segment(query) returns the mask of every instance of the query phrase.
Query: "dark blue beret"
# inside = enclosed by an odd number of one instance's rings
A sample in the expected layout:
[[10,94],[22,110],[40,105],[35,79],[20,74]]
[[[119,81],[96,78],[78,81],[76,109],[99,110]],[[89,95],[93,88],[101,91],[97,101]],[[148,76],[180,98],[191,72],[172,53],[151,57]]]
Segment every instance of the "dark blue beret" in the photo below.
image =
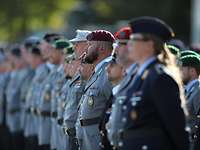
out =
[[139,33],[150,34],[154,35],[160,38],[165,42],[173,38],[175,35],[173,31],[169,25],[168,25],[163,21],[155,17],[152,17],[147,16],[143,17],[139,17],[134,19],[129,22],[133,34],[135,33]]

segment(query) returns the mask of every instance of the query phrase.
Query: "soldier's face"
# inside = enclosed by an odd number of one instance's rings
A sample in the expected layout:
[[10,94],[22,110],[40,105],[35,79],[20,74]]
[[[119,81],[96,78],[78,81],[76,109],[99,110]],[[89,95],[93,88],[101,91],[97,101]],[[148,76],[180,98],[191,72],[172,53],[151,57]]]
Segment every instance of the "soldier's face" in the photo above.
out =
[[122,65],[126,65],[129,60],[128,57],[127,53],[128,55],[128,49],[127,44],[122,44],[118,43],[118,44],[115,49],[116,49],[117,57],[117,62]]
[[81,41],[83,42],[78,42],[74,43],[74,47],[76,56],[78,58],[86,51],[88,47],[88,43],[85,41]]
[[52,47],[50,44],[43,40],[40,44],[39,47],[41,49],[41,53],[44,59],[48,60],[49,59]]
[[31,55],[23,45],[21,48],[22,56],[23,60],[24,59],[27,64],[31,64],[30,58],[31,60],[30,56],[31,58]]
[[109,82],[110,81],[114,83],[118,82],[119,81],[123,78],[123,67],[121,65],[113,63],[112,63],[108,65],[107,70]]
[[187,84],[190,80],[190,68],[188,67],[181,67],[182,81],[183,79],[184,84]]
[[49,59],[50,63],[55,64],[59,64],[61,62],[62,52],[59,50],[53,48],[51,51]]
[[130,60],[135,62],[138,63],[142,63],[151,56],[154,55],[154,49],[153,45],[154,45],[152,40],[144,40],[144,36],[143,38],[142,34],[135,34],[133,39],[130,39],[128,43],[128,51],[129,51],[128,55]]
[[84,60],[84,61],[89,64],[93,64],[97,59],[99,55],[98,49],[96,44],[94,42],[90,42],[89,40],[88,44],[88,48],[86,52],[86,54]]

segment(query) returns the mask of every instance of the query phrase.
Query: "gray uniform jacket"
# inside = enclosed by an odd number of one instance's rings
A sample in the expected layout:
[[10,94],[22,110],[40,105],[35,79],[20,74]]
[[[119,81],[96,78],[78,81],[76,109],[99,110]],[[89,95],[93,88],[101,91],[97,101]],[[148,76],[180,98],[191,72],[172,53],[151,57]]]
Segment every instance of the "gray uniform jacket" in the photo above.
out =
[[9,129],[11,133],[19,132],[22,130],[21,125],[20,119],[21,115],[21,108],[22,110],[20,95],[20,89],[27,74],[27,69],[20,69],[22,70],[17,70],[12,72],[11,75],[11,77],[8,83],[8,85],[6,91],[6,98],[7,102],[6,109],[6,122]]
[[[79,142],[80,148],[80,149],[89,150],[100,149],[99,142],[100,144],[100,139],[99,122],[100,121],[102,117],[102,116],[106,110],[105,109],[108,102],[112,93],[112,86],[110,82],[108,80],[107,73],[105,68],[109,62],[104,60],[100,63],[100,67],[98,64],[96,68],[95,67],[95,72],[87,82],[84,90],[84,94],[81,99],[78,119],[79,119],[81,127],[83,134],[83,140],[80,144]],[[90,125],[84,125],[80,122],[84,122],[87,120],[90,119],[97,120],[98,122],[94,123]]]

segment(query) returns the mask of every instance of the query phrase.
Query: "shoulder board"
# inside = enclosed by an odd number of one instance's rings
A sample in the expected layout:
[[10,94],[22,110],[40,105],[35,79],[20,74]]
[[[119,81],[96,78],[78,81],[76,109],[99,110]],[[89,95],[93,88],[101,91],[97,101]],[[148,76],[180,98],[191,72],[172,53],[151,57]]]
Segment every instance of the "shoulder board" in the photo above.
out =
[[154,68],[155,68],[155,71],[159,74],[163,74],[166,70],[164,66],[160,64],[156,64]]

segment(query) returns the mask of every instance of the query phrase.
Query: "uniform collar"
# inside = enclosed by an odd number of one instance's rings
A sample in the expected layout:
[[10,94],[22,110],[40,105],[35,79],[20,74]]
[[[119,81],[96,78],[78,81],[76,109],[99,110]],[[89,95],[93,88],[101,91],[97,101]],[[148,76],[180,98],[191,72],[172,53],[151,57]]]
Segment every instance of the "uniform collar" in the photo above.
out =
[[137,73],[139,75],[141,75],[144,71],[150,64],[156,60],[156,59],[155,55],[154,57],[152,57],[148,59],[140,66],[139,65],[139,69]]
[[95,69],[95,73],[99,71],[97,70],[100,70],[105,63],[109,63],[112,59],[112,56],[110,56],[104,59],[99,63],[96,65]]
[[48,68],[52,71],[55,67],[55,65],[49,62],[46,63],[46,64]]
[[129,66],[126,70],[126,74],[131,74],[133,71],[133,69],[134,71],[137,66],[136,62],[135,64],[134,62],[133,64]]
[[63,64],[60,64],[58,67],[57,71],[60,72],[64,69],[63,66]]
[[198,82],[200,81],[197,79],[195,79],[191,81],[186,85],[185,89],[188,93],[194,85]]

